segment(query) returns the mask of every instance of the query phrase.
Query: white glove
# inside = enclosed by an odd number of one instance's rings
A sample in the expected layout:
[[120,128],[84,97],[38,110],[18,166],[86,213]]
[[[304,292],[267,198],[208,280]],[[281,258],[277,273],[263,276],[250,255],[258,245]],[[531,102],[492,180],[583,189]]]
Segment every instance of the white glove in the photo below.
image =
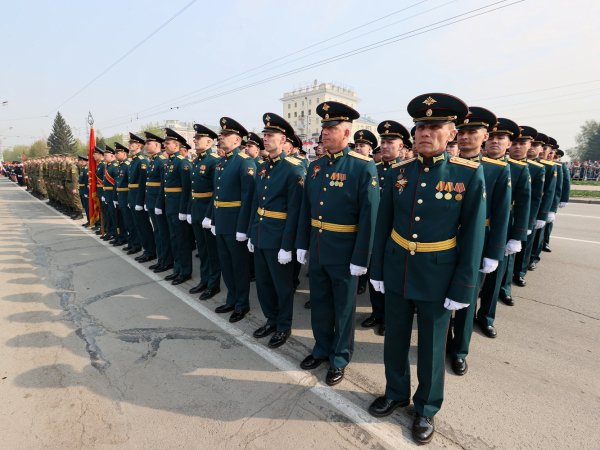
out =
[[358,266],[351,264],[350,265],[350,272],[352,276],[360,276],[366,274],[368,269],[365,267]]
[[384,284],[384,283],[385,282],[381,281],[371,279],[369,280],[373,287],[375,291],[382,293],[385,293]]
[[136,205],[135,207],[135,211],[142,211],[144,208],[140,205]]
[[248,239],[246,234],[244,233],[236,232],[236,241],[241,242],[242,242]]
[[192,222],[192,218],[191,214],[187,214],[186,216],[186,220],[191,226]]
[[106,201],[104,196],[101,197],[102,202],[106,203]]
[[88,195],[84,194],[83,196],[84,198],[88,198]]
[[249,251],[249,252],[254,253],[254,245],[252,244],[250,239],[248,239],[247,246],[247,247]]
[[492,272],[496,270],[499,262],[496,260],[484,257],[483,260],[483,266],[480,270],[480,272],[487,274]]
[[556,214],[553,212],[549,212],[548,215],[547,219],[547,223],[551,223],[554,222],[555,218],[556,218]]
[[155,208],[155,215],[162,215],[162,210],[158,208]]
[[146,205],[145,204],[143,208],[144,210],[145,211],[146,211],[147,213],[148,209]]
[[307,250],[301,249],[297,249],[296,252],[296,258],[299,263],[303,265],[306,264],[307,260]]
[[522,248],[521,241],[510,239],[507,243],[505,249],[505,256],[507,256],[520,252]]
[[215,226],[211,226],[210,229],[211,233],[215,236],[216,236],[216,228]]
[[113,201],[113,204],[115,208],[118,208],[118,201]]
[[542,220],[536,220],[535,228],[536,230],[539,229],[543,228],[545,226],[546,222]]
[[527,232],[527,236],[531,235],[532,234],[532,230],[529,230],[528,228]]
[[563,208],[567,206],[568,202],[560,202],[558,206],[560,207],[558,208]]
[[186,221],[186,214],[178,213],[178,219],[181,221]]
[[292,252],[290,251],[286,251],[282,249],[280,249],[278,253],[278,262],[283,265],[290,263],[292,260]]
[[444,304],[444,308],[451,311],[466,308],[470,306],[469,304],[462,303],[456,302],[448,298],[446,298]]
[[205,217],[202,222],[202,227],[206,229],[210,229],[211,227],[211,219],[207,217]]

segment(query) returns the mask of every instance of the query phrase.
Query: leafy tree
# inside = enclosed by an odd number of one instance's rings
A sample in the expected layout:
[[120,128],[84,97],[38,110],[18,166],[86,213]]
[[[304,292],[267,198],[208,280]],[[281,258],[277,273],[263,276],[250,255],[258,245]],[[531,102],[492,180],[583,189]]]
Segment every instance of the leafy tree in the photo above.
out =
[[34,142],[29,149],[28,153],[29,157],[39,157],[48,155],[48,147],[46,141],[42,140],[37,140],[39,141]]
[[52,132],[48,138],[49,154],[59,154],[63,153],[68,154],[75,154],[76,150],[74,137],[70,128],[60,113],[58,111],[54,120]]
[[581,131],[576,137],[576,144],[577,142],[576,152],[579,159],[583,161],[588,160],[600,160],[600,122],[590,120],[592,121],[586,121],[581,127]]

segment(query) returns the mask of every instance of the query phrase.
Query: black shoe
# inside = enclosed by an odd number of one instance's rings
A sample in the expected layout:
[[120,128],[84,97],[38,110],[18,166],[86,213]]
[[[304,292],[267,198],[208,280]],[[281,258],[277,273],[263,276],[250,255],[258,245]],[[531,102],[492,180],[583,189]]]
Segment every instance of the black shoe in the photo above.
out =
[[172,273],[164,278],[164,280],[169,281],[175,280],[175,279],[179,277],[179,274],[175,273]]
[[128,252],[127,250],[127,255],[130,255],[138,253],[142,250],[141,247],[133,247],[135,248],[131,248]]
[[365,328],[371,328],[380,323],[380,319],[376,318],[376,317],[372,315],[367,318],[361,322],[361,326]]
[[114,241],[116,242],[112,244],[113,246],[118,247],[125,245],[127,243],[124,241]]
[[74,220],[78,220],[83,219],[83,215],[81,214],[75,214],[71,216],[71,219]]
[[465,359],[459,358],[453,358],[451,366],[452,366],[452,369],[455,374],[461,376],[465,375],[468,370],[468,365]]
[[542,248],[543,251],[546,252],[552,252],[552,251],[549,245],[545,244],[544,244]]
[[217,313],[227,313],[232,311],[235,309],[234,306],[233,306],[225,304],[216,308],[215,311]]
[[144,258],[145,258],[146,255],[144,254],[140,255],[139,255],[134,258],[135,261],[139,261]]
[[121,249],[125,252],[127,252],[133,248],[133,246],[132,248],[129,244],[125,247]]
[[514,306],[514,302],[512,296],[507,296],[503,297],[499,297],[501,301],[505,304],[509,306]]
[[110,241],[114,239],[114,237],[110,235],[106,234],[100,238],[105,241]]
[[154,264],[153,264],[148,267],[148,269],[153,270],[154,270],[160,267],[161,266],[158,262]]
[[207,284],[205,283],[199,283],[199,284],[190,289],[189,292],[191,294],[195,294],[200,293],[207,289]]
[[255,282],[256,280],[255,274],[251,274],[250,277],[250,282]]
[[83,224],[82,225],[82,226],[87,228],[90,227],[90,223],[89,221]]
[[207,300],[213,297],[217,294],[221,292],[220,288],[216,287],[218,288],[210,289],[210,288],[205,290],[199,297],[200,300]]
[[521,287],[525,287],[527,283],[526,282],[524,278],[519,276],[520,277],[515,276],[514,278],[513,276],[513,283],[516,285]]
[[229,323],[234,323],[239,321],[243,319],[249,311],[249,309],[243,309],[245,310],[238,311],[234,311],[229,318]]
[[100,236],[102,234],[100,229],[99,229],[95,231],[95,234]]
[[179,276],[173,280],[171,284],[174,285],[178,285],[183,283],[191,279],[191,276]]
[[432,440],[435,428],[434,425],[434,417],[427,417],[416,414],[412,427],[412,435],[416,442],[420,444],[424,444],[428,443]]
[[268,343],[268,347],[273,348],[277,348],[281,346],[286,343],[287,339],[289,338],[291,334],[291,330],[288,330],[284,331],[279,331],[274,334],[271,338]]
[[265,325],[259,328],[253,332],[253,337],[257,338],[258,339],[265,337],[275,332],[276,331],[276,327],[275,325],[271,325],[265,324]]
[[157,258],[153,255],[142,255],[141,257],[137,258],[138,262],[143,263],[151,261]]
[[537,267],[537,263],[533,262],[531,262],[528,266],[528,270],[530,271],[534,271],[536,268]]
[[167,265],[165,266],[160,266],[154,269],[153,270],[154,273],[160,273],[164,272],[173,268],[173,265]]
[[375,333],[380,336],[384,336],[385,334],[385,323],[383,322],[381,322],[376,329]]
[[494,327],[493,325],[486,325],[484,322],[480,321],[478,323],[480,328],[484,335],[485,335],[489,338],[496,338],[497,336],[497,332]]
[[398,408],[408,407],[410,403],[410,399],[404,400],[395,400],[389,399],[385,396],[377,397],[369,407],[368,411],[372,416],[377,417],[384,417],[390,415]]
[[359,285],[357,288],[357,295],[361,295],[365,293],[366,289],[366,285]]
[[330,368],[327,373],[326,378],[326,384],[330,386],[333,386],[341,382],[344,377],[344,368]]
[[308,301],[304,304],[304,308],[307,309],[311,309],[311,302],[310,300]]
[[305,358],[300,364],[300,367],[305,370],[311,370],[316,368],[321,364],[327,360],[325,359],[318,359],[314,358],[312,354],[311,354]]

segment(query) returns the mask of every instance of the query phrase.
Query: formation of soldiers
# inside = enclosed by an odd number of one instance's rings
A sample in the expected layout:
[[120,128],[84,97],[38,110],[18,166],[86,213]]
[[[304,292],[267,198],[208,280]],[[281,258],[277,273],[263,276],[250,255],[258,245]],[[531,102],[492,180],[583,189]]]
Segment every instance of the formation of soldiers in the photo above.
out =
[[[467,357],[474,324],[489,338],[496,338],[496,301],[514,305],[511,282],[524,287],[527,272],[538,267],[542,250],[550,251],[549,241],[558,208],[566,206],[569,196],[569,172],[559,159],[563,155],[556,140],[528,126],[520,125],[447,94],[427,93],[414,98],[406,107],[415,124],[411,131],[392,119],[378,125],[378,135],[363,129],[351,136],[351,124],[360,114],[346,105],[331,101],[319,104],[316,111],[322,122],[322,137],[315,151],[318,158],[309,163],[302,151],[302,143],[287,120],[273,113],[264,113],[262,137],[248,131],[232,117],[221,117],[219,133],[196,123],[193,146],[174,130],[166,128],[164,136],[131,133],[128,145],[96,147],[93,155],[97,166],[95,174],[88,173],[84,160],[80,164],[81,199],[87,200],[94,186],[101,205],[100,237],[124,250],[156,273],[168,272],[165,279],[176,285],[192,279],[193,253],[197,250],[201,262],[198,283],[188,291],[207,301],[221,291],[221,277],[227,289],[225,301],[214,310],[218,313],[230,313],[229,322],[242,321],[248,312],[251,281],[255,278],[257,295],[266,322],[253,333],[258,340],[271,336],[267,345],[273,349],[285,344],[291,333],[294,297],[301,265],[308,265],[313,350],[299,365],[309,371],[327,362],[326,384],[339,384],[353,355],[356,296],[368,286],[373,311],[361,324],[384,336],[385,392],[367,408],[372,415],[382,417],[410,404],[411,387],[408,355],[415,312],[418,324],[418,386],[412,398],[416,413],[411,431],[416,442],[428,443],[434,435],[434,417],[443,403],[445,359],[449,357],[454,374],[467,374]],[[31,187],[57,201],[57,179],[51,176],[53,164],[61,163],[50,158],[39,165]],[[74,174],[72,161],[65,171]]]

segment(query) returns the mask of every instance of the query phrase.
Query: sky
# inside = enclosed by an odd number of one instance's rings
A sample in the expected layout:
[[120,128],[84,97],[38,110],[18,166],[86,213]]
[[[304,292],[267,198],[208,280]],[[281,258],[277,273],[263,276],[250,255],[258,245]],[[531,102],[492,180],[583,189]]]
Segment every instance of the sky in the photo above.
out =
[[600,13],[600,3],[595,0],[560,1],[556,0],[407,0],[373,1],[305,0],[291,3],[272,0],[203,0],[22,1],[3,3],[0,23],[0,150],[47,138],[57,111],[61,112],[77,137],[86,142],[88,111],[93,114],[96,130],[105,136],[139,129],[145,124],[173,119],[216,126],[221,116],[231,116],[250,129],[261,130],[263,112],[282,113],[282,93],[317,82],[333,82],[354,89],[359,96],[358,111],[378,121],[396,120],[409,127],[413,126],[405,107],[413,97],[428,92],[445,92],[463,99],[468,105],[486,107],[500,117],[506,117],[555,137],[563,149],[572,148],[581,125],[587,120],[600,120],[600,28],[596,23]]

